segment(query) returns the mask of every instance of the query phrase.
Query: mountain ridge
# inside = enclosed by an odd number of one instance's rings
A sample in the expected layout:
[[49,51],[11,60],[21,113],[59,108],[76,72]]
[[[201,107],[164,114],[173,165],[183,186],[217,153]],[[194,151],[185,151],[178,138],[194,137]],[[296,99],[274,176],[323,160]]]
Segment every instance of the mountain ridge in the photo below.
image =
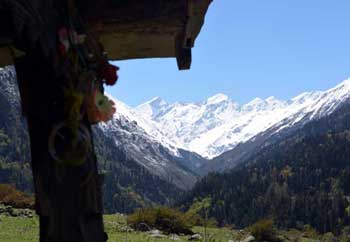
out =
[[[334,111],[339,104],[345,99],[349,97],[350,89],[350,78],[340,83],[334,87],[324,91],[318,91],[304,92],[288,100],[280,100],[272,96],[264,99],[260,98],[256,98],[244,104],[240,104],[230,99],[227,95],[220,93],[213,96],[201,102],[191,103],[177,103],[170,104],[159,97],[154,98],[132,109],[137,115],[148,121],[145,127],[142,122],[140,124],[147,132],[162,142],[168,143],[170,147],[178,148],[190,151],[198,154],[208,159],[212,159],[234,148],[240,143],[246,142],[255,136],[278,124],[280,122],[291,116],[295,117],[295,123],[302,119],[310,113],[315,114],[309,117],[313,119]],[[326,98],[327,102],[322,101]],[[284,124],[291,125],[294,123]]]

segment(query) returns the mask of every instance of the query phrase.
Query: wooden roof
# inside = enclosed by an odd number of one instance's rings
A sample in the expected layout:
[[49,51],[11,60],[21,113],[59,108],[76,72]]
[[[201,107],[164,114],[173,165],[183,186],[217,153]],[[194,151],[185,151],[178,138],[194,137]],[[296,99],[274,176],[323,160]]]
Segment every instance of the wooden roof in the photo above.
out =
[[[101,24],[99,31],[101,42],[103,43],[110,58],[114,60],[122,60],[140,58],[156,58],[173,57],[177,58],[178,65],[179,69],[189,69],[191,64],[191,50],[204,22],[205,15],[212,0],[110,0],[81,0],[81,4],[86,6],[89,1],[89,9],[84,9],[87,15],[98,17]],[[0,66],[12,63],[11,54],[8,48],[3,44],[2,48],[0,40]],[[99,15],[95,14],[99,11]]]

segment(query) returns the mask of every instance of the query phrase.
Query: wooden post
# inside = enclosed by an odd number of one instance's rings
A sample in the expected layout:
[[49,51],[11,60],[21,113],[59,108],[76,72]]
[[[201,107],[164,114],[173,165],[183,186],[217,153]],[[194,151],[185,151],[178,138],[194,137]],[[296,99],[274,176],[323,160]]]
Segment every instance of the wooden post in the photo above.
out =
[[[22,101],[23,110],[28,122],[31,146],[32,166],[35,187],[36,211],[40,218],[40,242],[99,242],[106,241],[107,237],[104,231],[102,215],[103,211],[101,189],[102,180],[97,171],[96,157],[92,149],[83,165],[74,167],[60,165],[50,156],[48,142],[50,134],[55,126],[64,120],[63,86],[63,75],[53,68],[54,61],[49,62],[41,50],[37,48],[22,57],[16,59],[15,63]],[[84,123],[91,133],[90,126],[86,120]]]

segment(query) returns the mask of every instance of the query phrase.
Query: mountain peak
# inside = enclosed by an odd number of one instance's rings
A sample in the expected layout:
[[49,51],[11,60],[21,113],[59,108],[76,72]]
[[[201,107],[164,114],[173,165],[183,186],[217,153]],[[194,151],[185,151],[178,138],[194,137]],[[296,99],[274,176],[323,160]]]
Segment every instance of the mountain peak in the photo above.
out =
[[243,105],[242,110],[247,111],[245,112],[250,112],[254,110],[258,111],[264,109],[267,105],[266,101],[258,97],[256,98],[255,98],[249,102],[247,104]]
[[207,103],[214,104],[214,103],[218,103],[229,100],[229,97],[226,95],[222,93],[219,93],[215,95],[211,97],[210,97],[207,99]]
[[152,100],[147,101],[144,103],[143,103],[136,107],[136,109],[138,109],[151,106],[152,108],[156,108],[164,106],[167,106],[168,104],[167,102],[160,97],[158,96],[155,97],[151,99]]
[[343,81],[333,88],[329,90],[334,90],[345,89],[350,90],[350,78],[347,79]]
[[264,101],[264,100],[258,97],[255,98],[248,103],[249,104],[257,104],[265,102]]
[[147,117],[151,117],[153,118],[163,111],[168,107],[168,103],[158,96],[156,96],[150,100],[136,107],[136,110],[143,115],[144,115]]
[[273,102],[280,102],[282,101],[273,96],[271,96],[267,98],[266,97],[265,101],[270,103]]
[[161,98],[162,97],[157,96],[155,97],[145,103],[152,105],[162,105],[167,103]]

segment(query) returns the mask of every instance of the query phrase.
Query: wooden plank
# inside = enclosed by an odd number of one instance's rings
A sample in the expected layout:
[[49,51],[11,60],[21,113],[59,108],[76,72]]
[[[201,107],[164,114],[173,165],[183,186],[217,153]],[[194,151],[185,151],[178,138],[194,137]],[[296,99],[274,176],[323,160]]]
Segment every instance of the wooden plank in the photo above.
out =
[[[108,15],[109,20],[104,22],[105,26],[103,28],[101,40],[109,53],[109,55],[112,59],[119,60],[142,58],[153,58],[176,57],[179,69],[185,70],[190,68],[192,59],[191,52],[183,49],[190,49],[194,47],[195,41],[204,23],[205,15],[212,0],[195,0],[179,1],[177,8],[174,1],[169,1],[167,4],[163,3],[162,8],[153,8],[158,10],[148,14],[148,9],[153,9],[148,5],[139,17],[128,21],[124,17],[123,9],[127,12],[132,9],[136,12],[141,11],[142,1],[133,0],[133,4],[124,9],[123,6],[119,9],[111,10]],[[173,8],[174,12],[168,10]],[[117,17],[112,17],[114,13]],[[157,0],[157,3],[163,1]],[[116,13],[120,13],[119,17]]]
[[8,47],[4,47],[0,48],[0,67],[6,66],[8,65],[12,65],[14,62],[11,52],[10,48]]

